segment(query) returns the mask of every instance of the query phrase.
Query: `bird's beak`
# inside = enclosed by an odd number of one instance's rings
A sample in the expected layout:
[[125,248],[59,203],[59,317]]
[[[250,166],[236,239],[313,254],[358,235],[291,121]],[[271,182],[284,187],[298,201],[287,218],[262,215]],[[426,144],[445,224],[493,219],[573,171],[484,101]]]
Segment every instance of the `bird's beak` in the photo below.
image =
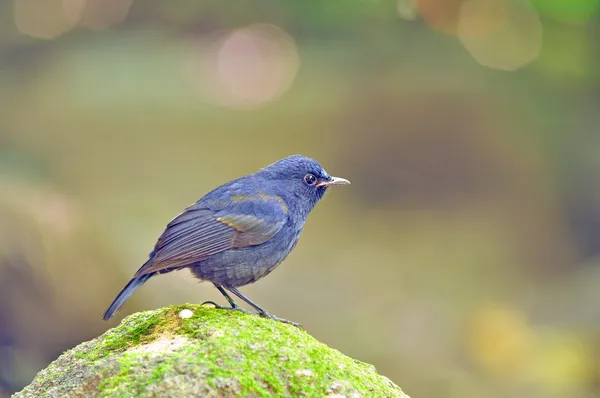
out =
[[337,177],[331,177],[329,180],[320,182],[317,186],[318,187],[325,187],[335,185],[350,185],[349,181],[343,178]]

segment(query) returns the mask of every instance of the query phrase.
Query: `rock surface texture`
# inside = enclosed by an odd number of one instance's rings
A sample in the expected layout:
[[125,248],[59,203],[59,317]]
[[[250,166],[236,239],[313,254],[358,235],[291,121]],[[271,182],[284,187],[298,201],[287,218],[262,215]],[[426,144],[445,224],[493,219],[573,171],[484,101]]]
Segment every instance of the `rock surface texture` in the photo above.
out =
[[377,373],[374,367],[348,357],[316,340],[307,333],[293,326],[243,313],[187,304],[134,314],[124,319],[120,325],[91,341],[83,343],[65,353],[38,374],[31,384],[13,397],[269,397],[407,397],[397,385]]

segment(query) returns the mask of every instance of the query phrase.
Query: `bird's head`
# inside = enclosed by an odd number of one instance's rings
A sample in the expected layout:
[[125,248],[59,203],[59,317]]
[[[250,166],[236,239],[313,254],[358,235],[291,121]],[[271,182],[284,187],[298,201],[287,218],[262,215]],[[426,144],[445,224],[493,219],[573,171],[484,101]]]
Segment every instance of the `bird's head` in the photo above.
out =
[[277,185],[282,187],[287,193],[292,195],[303,204],[309,212],[323,196],[330,186],[339,185],[347,185],[351,183],[347,180],[342,178],[330,176],[322,166],[317,161],[302,155],[292,155],[276,162],[259,171],[259,175],[270,181],[276,181]]

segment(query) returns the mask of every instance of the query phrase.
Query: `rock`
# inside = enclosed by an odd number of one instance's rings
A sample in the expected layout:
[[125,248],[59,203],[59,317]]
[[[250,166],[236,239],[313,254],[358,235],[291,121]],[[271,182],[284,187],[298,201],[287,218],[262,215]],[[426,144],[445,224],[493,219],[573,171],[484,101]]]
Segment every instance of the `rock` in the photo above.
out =
[[373,366],[350,358],[318,341],[302,330],[290,325],[239,312],[187,304],[134,314],[124,319],[120,325],[91,341],[83,343],[65,353],[38,374],[30,385],[12,397],[18,398],[41,397],[255,397],[277,396],[362,397],[407,397],[399,387],[385,377],[378,374]]

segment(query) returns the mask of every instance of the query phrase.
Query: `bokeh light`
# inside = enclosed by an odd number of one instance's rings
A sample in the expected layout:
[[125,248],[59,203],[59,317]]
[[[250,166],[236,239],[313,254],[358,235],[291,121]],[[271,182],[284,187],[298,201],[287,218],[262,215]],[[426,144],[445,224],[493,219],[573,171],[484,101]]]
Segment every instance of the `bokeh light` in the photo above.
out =
[[459,15],[458,17],[460,6],[464,0],[447,0],[443,1],[433,0],[412,0],[425,22],[432,28],[448,33],[456,33]]
[[228,32],[198,49],[187,65],[187,74],[194,84],[199,95],[208,100],[227,107],[241,108],[254,107],[279,97],[289,89],[297,73],[299,66],[299,58],[294,40],[289,34],[274,25],[256,24]]
[[[410,19],[411,4],[429,27],[453,35],[457,35],[461,43],[473,58],[481,65],[500,70],[516,70],[534,61],[540,53],[542,48],[543,29],[538,10],[527,0],[453,0],[447,1],[425,0],[399,0],[398,5],[398,12],[404,19]],[[577,6],[564,4],[565,7],[577,8]],[[553,11],[556,7],[556,3],[550,7]]]
[[534,335],[525,319],[525,314],[515,310],[498,306],[487,306],[475,312],[472,321],[469,338],[470,352],[472,357],[486,371],[494,375],[506,378],[520,378],[524,371],[524,367],[532,352],[534,343]]
[[43,39],[53,39],[69,31],[76,26],[80,26],[94,30],[103,30],[125,19],[134,0],[14,0],[14,20],[18,29],[22,34]]
[[419,13],[413,0],[397,0],[397,10],[400,17],[406,20],[412,21],[418,19]]
[[71,21],[82,27],[97,31],[106,29],[113,25],[123,21],[126,17],[134,0],[62,0],[63,10],[66,17]]
[[593,346],[574,333],[562,332],[551,329],[543,329],[538,331],[534,347],[534,353],[528,363],[528,368],[523,375],[529,382],[540,384],[550,396],[563,395],[582,390],[581,386],[585,386],[594,382],[597,365]]
[[14,0],[14,21],[19,31],[23,34],[34,37],[44,39],[53,39],[69,31],[76,25],[76,21],[68,18],[63,12],[61,0]]
[[526,65],[536,59],[541,50],[543,31],[541,22],[538,13],[527,0],[464,0],[460,8],[458,23],[458,36],[461,42],[476,61],[483,65],[502,70],[515,70]]

